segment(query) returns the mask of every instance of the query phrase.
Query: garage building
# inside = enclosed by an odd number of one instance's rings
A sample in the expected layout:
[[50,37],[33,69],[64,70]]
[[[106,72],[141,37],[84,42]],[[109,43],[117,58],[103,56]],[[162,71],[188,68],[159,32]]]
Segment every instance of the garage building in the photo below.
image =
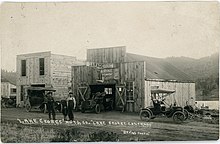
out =
[[154,58],[128,53],[127,54],[125,45],[120,47],[100,48],[87,50],[87,56],[86,65],[76,66],[72,66],[71,79],[72,77],[72,89],[76,97],[77,103],[77,107],[80,108],[80,104],[87,99],[90,99],[92,93],[100,92],[104,92],[113,98],[114,102],[113,106],[115,110],[121,110],[123,109],[128,112],[138,112],[140,108],[145,107],[151,105],[151,90],[156,88],[157,89],[166,89],[173,90],[177,91],[167,98],[167,102],[171,104],[175,102],[179,105],[183,107],[186,103],[186,101],[191,101],[193,104],[195,100],[195,83],[190,81],[188,76],[183,72],[179,70],[175,67],[162,59]]

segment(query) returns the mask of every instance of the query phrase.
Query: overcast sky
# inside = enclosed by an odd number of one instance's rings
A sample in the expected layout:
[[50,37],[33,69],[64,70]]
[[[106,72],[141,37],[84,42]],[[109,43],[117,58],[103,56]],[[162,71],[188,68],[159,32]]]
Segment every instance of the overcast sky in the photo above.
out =
[[86,55],[86,49],[91,48],[95,48],[119,46],[126,46],[127,52],[145,55],[148,56],[161,58],[173,56],[184,56],[194,58],[199,58],[210,55],[217,52],[220,46],[220,27],[219,6],[217,2],[98,2],[89,3],[83,2],[75,2],[73,3],[4,3],[1,7],[0,19],[1,57],[2,68],[9,70],[16,70],[16,55],[24,53],[28,53],[46,51],[51,51],[56,54],[61,54],[75,56],[79,59],[85,59]]

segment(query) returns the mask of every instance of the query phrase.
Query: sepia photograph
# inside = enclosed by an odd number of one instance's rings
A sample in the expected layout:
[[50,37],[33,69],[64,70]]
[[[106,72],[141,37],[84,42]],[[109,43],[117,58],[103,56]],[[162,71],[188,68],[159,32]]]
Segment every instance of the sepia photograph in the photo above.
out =
[[0,6],[0,11],[1,97],[1,134],[0,138],[2,143],[38,143],[69,142],[138,142],[161,141],[217,141],[219,137],[219,59],[220,37],[220,5],[218,1],[97,1],[75,1],[73,2],[3,2]]

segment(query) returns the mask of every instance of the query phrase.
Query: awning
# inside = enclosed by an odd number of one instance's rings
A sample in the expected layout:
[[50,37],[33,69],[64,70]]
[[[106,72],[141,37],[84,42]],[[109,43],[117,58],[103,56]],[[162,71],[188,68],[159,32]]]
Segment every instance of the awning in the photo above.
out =
[[55,92],[56,90],[54,88],[48,87],[35,87],[29,86],[31,87],[26,87],[27,90],[31,90],[40,91],[51,91]]
[[153,89],[152,88],[151,93],[162,93],[171,94],[175,92],[175,90],[163,89]]

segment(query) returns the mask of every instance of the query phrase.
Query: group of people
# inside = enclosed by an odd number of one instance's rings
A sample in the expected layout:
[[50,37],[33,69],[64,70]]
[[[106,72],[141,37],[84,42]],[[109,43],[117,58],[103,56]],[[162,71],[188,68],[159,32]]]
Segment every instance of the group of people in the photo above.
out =
[[[76,106],[76,102],[75,97],[74,97],[72,92],[69,92],[68,98],[66,100],[62,100],[61,103],[62,111],[64,118],[64,120],[67,120],[67,116],[70,118],[68,119],[74,121],[74,113],[73,113]],[[46,101],[47,107],[49,118],[49,120],[51,120],[51,116],[52,114],[52,119],[54,120],[56,119],[55,106],[55,102],[53,97],[52,96],[52,92],[48,92],[46,95],[47,103]]]

